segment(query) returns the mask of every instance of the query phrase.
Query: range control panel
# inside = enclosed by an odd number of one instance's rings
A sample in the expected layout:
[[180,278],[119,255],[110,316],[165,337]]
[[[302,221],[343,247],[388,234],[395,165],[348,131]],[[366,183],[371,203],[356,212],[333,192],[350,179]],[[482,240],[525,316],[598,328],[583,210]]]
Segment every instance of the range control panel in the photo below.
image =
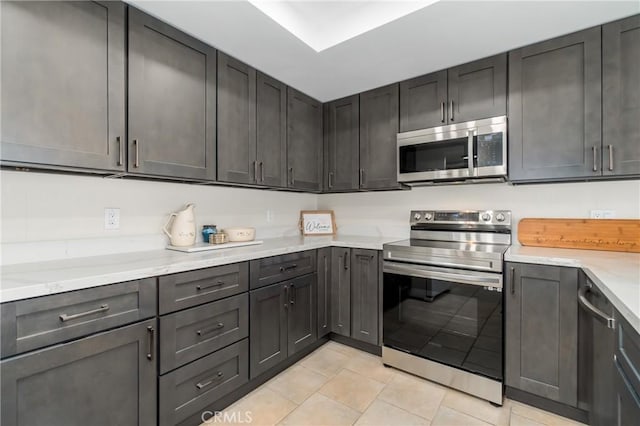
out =
[[430,210],[411,210],[410,225],[429,224],[465,224],[488,225],[511,225],[511,211],[505,210],[478,210],[456,211]]

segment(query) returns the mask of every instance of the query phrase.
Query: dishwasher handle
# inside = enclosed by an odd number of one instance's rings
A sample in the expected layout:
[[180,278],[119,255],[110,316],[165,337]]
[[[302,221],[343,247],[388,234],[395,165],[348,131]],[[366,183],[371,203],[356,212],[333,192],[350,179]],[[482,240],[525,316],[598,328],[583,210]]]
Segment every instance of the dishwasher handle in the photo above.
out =
[[587,284],[579,289],[578,294],[578,300],[580,305],[588,312],[599,321],[606,325],[609,329],[615,329],[616,322],[614,318],[611,317],[595,307],[587,298],[587,294],[591,292],[592,287],[591,283],[587,282]]

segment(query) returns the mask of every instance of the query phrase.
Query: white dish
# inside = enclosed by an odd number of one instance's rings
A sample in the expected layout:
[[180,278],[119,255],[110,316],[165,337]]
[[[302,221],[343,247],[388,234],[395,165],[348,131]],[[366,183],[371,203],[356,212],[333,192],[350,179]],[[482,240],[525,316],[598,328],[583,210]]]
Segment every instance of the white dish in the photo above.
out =
[[255,228],[248,227],[242,228],[238,227],[236,228],[226,228],[221,231],[226,234],[229,242],[242,242],[251,241],[255,239]]
[[179,247],[168,245],[165,249],[184,252],[189,253],[206,251],[223,249],[246,246],[262,244],[264,241],[250,241],[248,242],[237,242],[217,244],[202,243],[198,243],[192,246],[184,247]]

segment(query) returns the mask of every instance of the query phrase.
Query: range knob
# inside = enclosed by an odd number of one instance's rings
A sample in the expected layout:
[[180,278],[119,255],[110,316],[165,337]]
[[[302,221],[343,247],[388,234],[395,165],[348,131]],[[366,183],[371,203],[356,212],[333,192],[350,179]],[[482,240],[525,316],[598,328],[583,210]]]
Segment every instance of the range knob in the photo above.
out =
[[483,213],[481,217],[482,220],[485,221],[490,221],[491,219],[491,215],[488,213]]
[[496,214],[496,220],[499,222],[503,222],[505,219],[505,215],[503,213],[500,213]]
[[430,212],[425,212],[424,217],[425,220],[431,220],[433,218],[433,214]]
[[415,221],[419,221],[421,218],[421,214],[416,212],[413,217]]

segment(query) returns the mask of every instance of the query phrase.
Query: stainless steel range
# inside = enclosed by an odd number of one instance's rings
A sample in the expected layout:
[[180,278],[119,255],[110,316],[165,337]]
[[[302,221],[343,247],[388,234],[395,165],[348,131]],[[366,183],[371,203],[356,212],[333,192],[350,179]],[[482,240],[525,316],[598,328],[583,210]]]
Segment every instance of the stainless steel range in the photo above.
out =
[[411,228],[410,239],[384,245],[383,316],[383,363],[463,391],[498,404],[503,402],[503,274],[503,255],[511,243],[511,212],[502,210],[474,211],[443,211],[422,210],[411,212]]

